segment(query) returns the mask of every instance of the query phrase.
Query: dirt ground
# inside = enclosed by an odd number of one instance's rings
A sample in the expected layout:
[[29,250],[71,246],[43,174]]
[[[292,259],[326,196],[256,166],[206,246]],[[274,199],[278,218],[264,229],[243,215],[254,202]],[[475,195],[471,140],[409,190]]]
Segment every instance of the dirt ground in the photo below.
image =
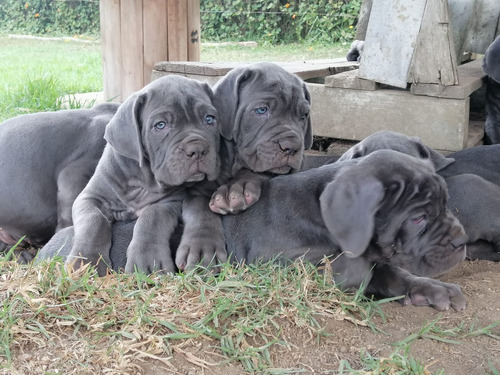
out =
[[[289,373],[285,369],[303,370],[303,373],[331,374],[338,373],[340,360],[347,360],[353,369],[364,368],[361,360],[363,352],[368,352],[372,357],[387,358],[396,350],[394,344],[418,332],[427,324],[434,321],[441,331],[457,330],[457,338],[440,334],[436,335],[459,343],[448,343],[426,338],[417,339],[410,344],[410,354],[426,366],[429,374],[443,369],[444,374],[462,375],[491,374],[493,368],[500,372],[500,327],[493,328],[489,332],[496,334],[497,338],[484,335],[464,337],[469,333],[495,323],[500,324],[500,263],[485,261],[467,261],[440,279],[444,281],[458,283],[469,301],[465,311],[459,312],[453,311],[440,312],[431,308],[423,307],[403,306],[396,302],[387,303],[382,307],[386,322],[380,318],[374,319],[380,332],[376,333],[368,327],[357,326],[347,321],[339,321],[331,319],[323,319],[320,323],[326,327],[325,331],[329,336],[319,340],[296,328],[291,329],[287,322],[283,322],[283,335],[289,346],[276,346],[271,352],[271,358],[275,366],[283,370],[271,373],[282,374]],[[185,353],[174,353],[172,361],[176,371],[166,369],[163,365],[154,361],[140,364],[145,374],[154,375],[169,373],[190,374],[242,374],[246,373],[241,365],[237,364],[212,366],[208,363],[219,363],[223,358],[210,342],[197,342],[184,348]],[[206,361],[205,368],[195,365],[189,361],[188,352]]]

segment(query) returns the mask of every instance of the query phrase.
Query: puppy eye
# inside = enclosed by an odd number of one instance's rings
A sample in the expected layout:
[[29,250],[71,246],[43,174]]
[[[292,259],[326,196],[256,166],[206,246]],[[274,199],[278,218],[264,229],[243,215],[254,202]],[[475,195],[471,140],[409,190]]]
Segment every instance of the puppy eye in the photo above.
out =
[[300,120],[302,120],[302,121],[308,118],[309,114],[310,113],[305,113],[301,115]]
[[166,122],[162,121],[159,122],[154,125],[154,126],[156,129],[161,130],[165,129],[166,126]]
[[415,224],[419,224],[425,220],[425,215],[422,215],[412,219],[412,222]]
[[257,114],[262,115],[266,113],[267,113],[268,109],[267,107],[258,107],[260,108],[256,108],[255,111]]
[[215,122],[215,116],[211,115],[206,115],[205,118],[205,122],[209,125],[213,125]]

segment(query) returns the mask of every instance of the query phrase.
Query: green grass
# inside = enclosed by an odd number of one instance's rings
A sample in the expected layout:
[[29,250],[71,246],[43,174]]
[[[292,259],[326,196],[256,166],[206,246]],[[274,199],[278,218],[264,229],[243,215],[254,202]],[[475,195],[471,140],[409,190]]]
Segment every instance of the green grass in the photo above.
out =
[[[24,113],[31,112],[61,109],[60,95],[98,91],[102,91],[102,74],[100,45],[96,43],[81,43],[75,42],[10,39],[4,36],[0,40],[0,48],[2,60],[0,67],[0,120]],[[77,107],[77,102],[72,104]]]
[[[0,66],[0,121],[19,114],[50,110],[57,110],[68,104],[61,101],[60,95],[102,91],[102,71],[101,48],[99,43],[86,43],[70,41],[37,40],[23,39],[11,39],[6,36],[0,36],[0,47],[2,62]],[[215,46],[202,44],[201,57],[202,61],[241,61],[245,62],[262,61],[299,61],[316,59],[344,58],[348,45],[286,45],[280,46],[260,45],[256,47],[247,47],[236,45]],[[68,107],[75,108],[93,103],[83,103],[73,100]]]

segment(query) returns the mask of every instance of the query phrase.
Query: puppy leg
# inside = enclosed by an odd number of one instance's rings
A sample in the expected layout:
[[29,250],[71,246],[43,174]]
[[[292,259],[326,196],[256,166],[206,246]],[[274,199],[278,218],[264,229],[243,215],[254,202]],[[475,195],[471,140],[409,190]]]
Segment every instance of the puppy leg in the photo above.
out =
[[184,231],[176,255],[176,264],[181,270],[190,268],[198,264],[207,267],[216,258],[219,262],[223,262],[227,261],[227,255],[225,245],[224,233],[220,216],[215,214],[207,209],[208,203],[208,198],[201,196],[187,198],[183,203],[183,211],[182,216],[184,223]]
[[93,168],[89,168],[89,166],[80,162],[68,164],[59,174],[57,180],[57,207],[58,211],[56,232],[63,228],[73,225],[72,216],[72,207],[75,200],[87,184],[93,172]]
[[209,203],[210,208],[213,212],[224,215],[229,213],[234,214],[245,210],[259,200],[261,193],[261,188],[264,182],[268,180],[270,176],[255,173],[248,170],[240,170],[232,180],[228,184],[220,186],[213,195]]
[[149,274],[158,271],[162,273],[175,273],[175,267],[173,258],[169,244],[170,238],[178,224],[181,213],[182,202],[178,201],[171,202],[160,202],[149,206],[142,212],[134,226],[132,239],[127,250],[127,258],[125,269],[126,273],[132,273],[136,269],[141,272]]
[[366,293],[379,296],[388,297],[405,296],[399,301],[405,305],[429,306],[441,311],[447,310],[451,307],[458,311],[464,310],[466,306],[466,300],[458,285],[424,277],[418,277],[401,268],[392,266],[385,264],[379,264],[375,266],[372,278],[366,289]]
[[75,234],[73,247],[66,261],[66,265],[71,265],[76,269],[80,268],[83,263],[89,263],[96,266],[99,276],[105,276],[108,268],[111,268],[111,261],[109,255],[112,234],[111,219],[101,210],[102,204],[91,198],[85,198],[81,196],[75,202],[73,209],[73,217]]

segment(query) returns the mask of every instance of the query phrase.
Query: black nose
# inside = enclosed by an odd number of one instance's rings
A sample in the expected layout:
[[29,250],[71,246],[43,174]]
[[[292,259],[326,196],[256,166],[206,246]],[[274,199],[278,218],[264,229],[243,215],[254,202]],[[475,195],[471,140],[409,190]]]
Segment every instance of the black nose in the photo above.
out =
[[188,144],[185,148],[185,152],[188,158],[196,160],[203,160],[206,155],[208,152],[208,147],[204,142],[194,141]]
[[284,154],[288,156],[292,156],[294,155],[299,151],[300,147],[296,142],[289,140],[281,140],[278,142],[281,152]]
[[456,249],[463,247],[466,244],[468,240],[468,236],[465,234],[462,235],[456,238],[451,241],[451,244],[455,250]]

